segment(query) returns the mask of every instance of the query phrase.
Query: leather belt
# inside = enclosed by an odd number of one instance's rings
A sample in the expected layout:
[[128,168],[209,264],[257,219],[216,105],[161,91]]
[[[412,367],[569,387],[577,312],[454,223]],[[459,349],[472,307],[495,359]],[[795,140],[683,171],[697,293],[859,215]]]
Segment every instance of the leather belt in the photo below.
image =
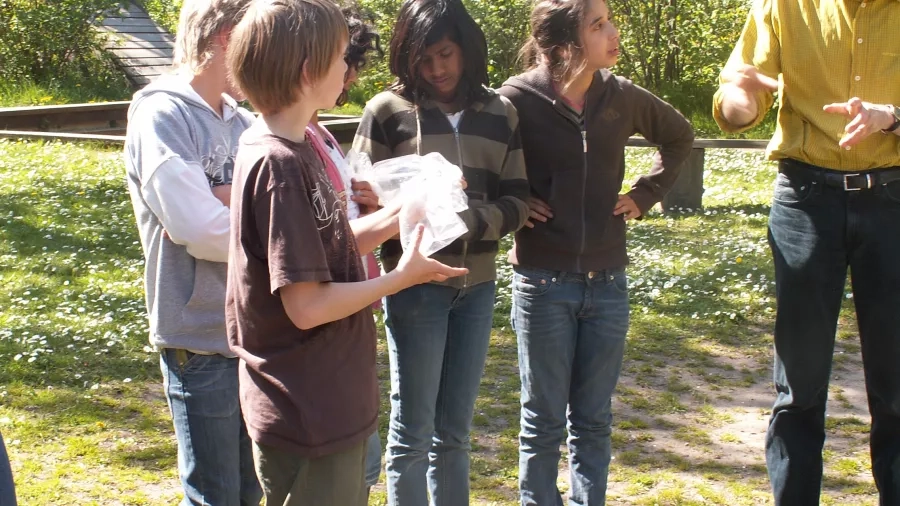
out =
[[900,180],[900,167],[890,167],[857,172],[849,172],[826,169],[792,159],[784,159],[779,162],[779,171],[792,179],[813,182],[818,182],[830,187],[841,189],[845,191],[857,191],[868,190]]

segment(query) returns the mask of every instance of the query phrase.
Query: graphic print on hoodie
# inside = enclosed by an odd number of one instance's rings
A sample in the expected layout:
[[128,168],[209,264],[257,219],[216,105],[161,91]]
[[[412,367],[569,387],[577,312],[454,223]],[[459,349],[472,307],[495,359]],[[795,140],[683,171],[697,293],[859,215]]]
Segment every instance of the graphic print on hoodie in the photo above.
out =
[[158,348],[176,348],[234,357],[228,346],[225,328],[224,307],[229,234],[229,211],[210,191],[211,187],[232,183],[234,160],[241,135],[254,121],[253,114],[237,106],[234,100],[226,96],[221,117],[189,85],[189,76],[174,75],[161,77],[134,95],[129,111],[125,150],[127,183],[136,218],[145,259],[144,281],[150,326],[150,343]]
[[208,153],[201,157],[201,163],[210,185],[212,187],[228,184],[231,184],[233,178],[235,157],[237,146],[232,144],[231,139],[227,137],[221,137],[222,143],[216,146]]

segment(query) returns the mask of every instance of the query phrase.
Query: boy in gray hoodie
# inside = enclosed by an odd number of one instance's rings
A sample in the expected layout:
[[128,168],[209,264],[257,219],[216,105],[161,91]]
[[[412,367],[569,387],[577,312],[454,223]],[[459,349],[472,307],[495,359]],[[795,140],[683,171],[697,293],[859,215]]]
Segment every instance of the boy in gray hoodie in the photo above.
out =
[[179,472],[185,495],[181,505],[257,505],[262,495],[254,470],[250,442],[242,418],[238,394],[238,362],[227,343],[224,308],[229,235],[229,193],[239,136],[252,124],[253,116],[234,101],[241,96],[228,79],[224,57],[232,27],[240,20],[250,0],[185,0],[180,16],[175,54],[176,74],[162,77],[135,94],[129,111],[125,155],[128,187],[135,212],[145,259],[145,285],[151,344],[159,351],[166,395],[173,418],[178,447]]

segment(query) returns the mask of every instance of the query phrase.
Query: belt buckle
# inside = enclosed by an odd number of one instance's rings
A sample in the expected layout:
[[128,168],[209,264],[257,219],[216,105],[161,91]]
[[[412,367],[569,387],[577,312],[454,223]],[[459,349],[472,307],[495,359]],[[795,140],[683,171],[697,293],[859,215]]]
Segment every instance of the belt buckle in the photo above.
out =
[[871,189],[873,180],[871,173],[865,174],[866,182],[866,188],[852,188],[848,186],[848,178],[859,176],[862,174],[856,173],[851,174],[843,174],[843,187],[844,191],[859,191],[863,189]]

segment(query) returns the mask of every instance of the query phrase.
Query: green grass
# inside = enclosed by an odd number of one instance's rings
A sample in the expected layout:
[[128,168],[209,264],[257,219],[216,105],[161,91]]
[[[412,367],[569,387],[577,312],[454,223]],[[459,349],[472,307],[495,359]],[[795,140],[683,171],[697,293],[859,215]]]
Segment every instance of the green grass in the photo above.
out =
[[134,92],[130,87],[124,77],[116,72],[108,71],[101,76],[87,77],[83,76],[55,78],[48,82],[36,82],[28,80],[6,80],[0,84],[0,107],[43,106],[76,103],[88,103],[125,100],[129,100]]
[[323,112],[329,114],[336,114],[354,116],[361,116],[363,112],[364,106],[359,104],[353,103],[347,103],[343,105]]
[[[162,392],[157,356],[147,347],[140,248],[124,181],[120,147],[0,141],[0,364],[0,428],[9,447],[21,504],[173,504],[180,497],[171,424]],[[770,376],[774,279],[764,232],[774,169],[758,152],[707,151],[704,210],[677,216],[650,215],[629,227],[632,320],[620,387],[614,399],[613,461],[610,470],[610,504],[704,504],[751,505],[771,503],[761,443],[772,395]],[[510,266],[501,261],[493,340],[475,412],[471,483],[473,504],[516,505],[519,390],[515,337],[508,325]],[[865,406],[851,406],[850,391],[859,386],[836,384],[835,405],[858,412],[829,417],[823,504],[876,504],[876,497],[869,471]],[[847,299],[838,344],[846,355],[859,352],[852,320],[852,299]],[[383,384],[381,434],[385,435],[388,407],[386,350],[382,339],[379,344],[380,373]],[[628,150],[628,182],[649,166],[649,150]],[[384,485],[374,489],[371,504],[385,504]],[[849,370],[860,367],[851,356],[841,364]],[[567,491],[566,463],[558,484]]]

